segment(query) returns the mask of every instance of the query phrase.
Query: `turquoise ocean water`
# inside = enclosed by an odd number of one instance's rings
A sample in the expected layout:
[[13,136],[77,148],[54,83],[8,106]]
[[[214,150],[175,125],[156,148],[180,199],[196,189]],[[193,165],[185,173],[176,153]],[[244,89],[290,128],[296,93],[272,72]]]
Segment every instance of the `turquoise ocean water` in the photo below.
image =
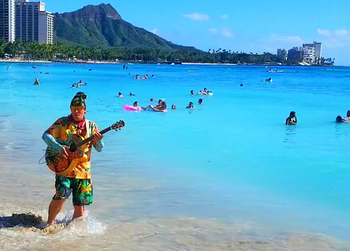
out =
[[[234,242],[232,225],[248,231],[236,238],[246,240],[257,239],[278,245],[276,249],[269,245],[266,250],[280,250],[279,239],[312,235],[310,247],[322,241],[311,242],[318,236],[338,240],[334,243],[350,242],[350,172],[348,154],[350,147],[350,124],[335,124],[336,115],[345,116],[350,107],[350,67],[278,67],[282,72],[269,73],[265,66],[140,65],[128,65],[127,71],[117,64],[9,64],[1,63],[0,68],[0,140],[1,198],[0,217],[17,212],[35,212],[46,218],[48,204],[54,192],[54,176],[45,165],[37,164],[46,146],[40,136],[57,118],[68,115],[70,101],[78,90],[87,93],[87,118],[95,121],[101,130],[122,118],[127,126],[119,132],[108,132],[104,137],[105,147],[102,153],[93,153],[92,168],[94,187],[94,203],[88,209],[89,226],[79,234],[93,240],[97,236],[106,236],[96,247],[113,247],[115,238],[130,251],[142,242],[146,250],[155,250],[170,247],[181,250],[182,245],[190,249],[215,250],[228,241]],[[123,105],[138,101],[141,106],[151,105],[150,98],[167,100],[168,113],[123,111]],[[14,241],[13,233],[7,229],[1,229],[0,245],[8,249]],[[176,224],[177,229],[205,229],[190,243],[186,238],[193,232],[185,232],[184,237],[173,229]],[[152,237],[153,248],[133,233],[143,229],[142,236],[157,233],[164,238]],[[285,120],[293,109],[299,120],[297,126],[285,126]],[[214,92],[213,96],[190,96],[190,90],[199,91],[205,87]],[[20,236],[37,242],[31,245],[44,245],[39,237],[31,235]],[[72,207],[69,201],[60,217],[69,217]],[[134,80],[134,74],[156,76],[147,80]],[[72,89],[71,85],[80,81],[86,82],[88,86]],[[213,234],[221,231],[232,237],[228,240]],[[336,249],[334,245],[326,242],[324,251]],[[190,101],[194,102],[195,110],[184,109]],[[124,229],[130,226],[128,237],[117,230]],[[287,242],[286,247],[294,251],[295,242]],[[62,230],[74,240],[73,230]],[[19,241],[18,247],[27,247],[28,241]],[[175,231],[178,243],[170,242]],[[39,86],[32,85],[37,76],[40,82]],[[123,92],[124,98],[116,98],[119,91]],[[127,238],[134,241],[130,244],[122,242]],[[173,103],[178,108],[174,111],[169,108]],[[210,242],[218,246],[200,246]],[[271,76],[272,82],[261,81]],[[203,105],[197,103],[199,98],[203,99]],[[58,239],[51,245],[59,245]],[[137,95],[129,97],[131,91]]]

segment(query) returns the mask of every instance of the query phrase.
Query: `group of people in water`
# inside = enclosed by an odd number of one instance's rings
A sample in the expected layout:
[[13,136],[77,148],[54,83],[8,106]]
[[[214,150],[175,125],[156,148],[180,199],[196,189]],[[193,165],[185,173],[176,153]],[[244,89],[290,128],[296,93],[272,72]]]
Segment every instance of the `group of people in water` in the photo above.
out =
[[[151,104],[147,106],[143,107],[139,106],[138,100],[133,103],[133,107],[135,111],[138,111],[150,109],[156,112],[167,112],[167,105],[165,100],[163,99],[158,100],[158,105],[153,105]],[[189,105],[185,108],[188,109],[194,109],[193,102],[189,102]],[[174,103],[171,107],[172,110],[176,110],[176,106]],[[149,100],[152,102],[156,101],[152,98]],[[199,104],[203,103],[202,102],[202,99],[200,99]]]
[[[71,86],[72,89],[76,88],[80,88],[82,86],[86,86],[87,84],[88,83],[83,83],[81,79],[78,83],[73,83]],[[37,77],[34,82],[34,85],[40,85],[39,79]]]
[[350,121],[350,110],[348,110],[346,116],[347,117],[341,117],[340,115],[336,117],[336,121],[337,123],[341,123]]
[[[295,125],[297,124],[297,120],[296,113],[295,111],[291,111],[289,117],[286,118],[286,125]],[[336,117],[336,121],[337,123],[341,123],[350,121],[350,110],[348,110],[346,116],[347,117],[343,117],[339,115]]]
[[[145,74],[145,75],[141,77],[141,79],[145,80],[149,78],[148,74]],[[136,79],[140,79],[140,76],[139,74],[136,74],[134,78]],[[150,76],[153,78],[154,78],[154,75]]]
[[[212,91],[210,91],[206,88],[205,87],[203,91],[201,90],[196,94],[198,95],[213,95]],[[191,96],[195,95],[195,94],[194,90],[191,90],[190,92]]]
[[[139,106],[139,105],[138,101],[135,101],[132,106],[127,106],[129,105],[124,106],[125,109],[125,106],[127,110],[138,111],[145,110],[149,109],[158,112],[166,112],[167,110],[167,106],[166,102],[168,102],[164,99],[159,99],[157,105],[153,105],[151,104],[147,106],[143,107]],[[212,95],[212,92],[207,90],[207,88],[204,88],[204,91],[201,91],[196,94],[199,95],[208,95],[210,92]],[[189,102],[189,104],[184,108],[189,109],[195,109],[194,104],[193,102]],[[119,92],[117,96],[119,98],[123,98],[123,96],[122,92]],[[172,111],[177,109],[175,104],[174,103],[171,107]],[[198,103],[200,106],[203,102],[203,99],[199,98]],[[129,96],[135,96],[137,95],[132,92],[130,92]],[[192,97],[194,95],[194,91],[192,90],[190,91]],[[156,100],[152,98],[149,100],[152,102],[156,102]]]
[[83,83],[81,79],[79,82],[75,84],[75,83],[72,84],[72,88],[76,88],[74,87],[79,88],[82,86],[86,86],[87,84],[88,83]]

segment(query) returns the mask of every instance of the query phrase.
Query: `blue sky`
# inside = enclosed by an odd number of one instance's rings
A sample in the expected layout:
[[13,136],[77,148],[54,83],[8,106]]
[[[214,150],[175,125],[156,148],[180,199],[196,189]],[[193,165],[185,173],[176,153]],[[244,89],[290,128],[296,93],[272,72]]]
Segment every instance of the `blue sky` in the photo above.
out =
[[166,39],[178,44],[192,46],[204,50],[221,48],[228,50],[258,53],[267,52],[276,53],[277,48],[287,49],[316,41],[322,43],[322,56],[336,58],[336,65],[350,65],[350,20],[349,16],[350,0],[338,0],[334,1],[324,0],[293,1],[273,0],[190,0],[152,0],[148,1],[144,0],[110,0],[106,2],[99,0],[72,0],[68,1],[44,0],[47,11],[60,13],[74,11],[90,4],[97,5],[101,3],[110,3],[118,12],[124,20],[134,25],[153,32]]

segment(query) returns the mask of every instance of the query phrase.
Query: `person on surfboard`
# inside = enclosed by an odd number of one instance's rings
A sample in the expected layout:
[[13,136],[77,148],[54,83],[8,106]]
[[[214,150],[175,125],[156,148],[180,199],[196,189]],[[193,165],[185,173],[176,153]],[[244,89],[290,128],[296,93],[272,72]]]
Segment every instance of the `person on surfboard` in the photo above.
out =
[[[78,152],[82,157],[77,161],[72,170],[69,170],[72,165],[63,172],[60,172],[60,176],[56,171],[55,186],[56,192],[49,206],[48,213],[48,219],[47,224],[50,225],[54,223],[56,217],[63,207],[64,202],[73,192],[73,202],[74,210],[73,219],[84,216],[84,206],[92,204],[93,198],[93,192],[91,176],[91,155],[92,145],[99,153],[102,149],[104,144],[102,140],[103,136],[94,122],[85,119],[86,109],[85,99],[88,97],[82,92],[78,92],[72,100],[70,105],[71,113],[69,116],[58,118],[44,133],[42,138],[48,146],[54,148],[59,154],[53,159],[59,163],[71,159],[72,152],[70,151],[69,144],[65,145],[58,143],[63,141],[70,142],[75,142],[76,139],[86,139],[93,135],[93,140],[86,144],[84,149],[77,149],[74,153]],[[47,163],[48,165],[53,163]]]

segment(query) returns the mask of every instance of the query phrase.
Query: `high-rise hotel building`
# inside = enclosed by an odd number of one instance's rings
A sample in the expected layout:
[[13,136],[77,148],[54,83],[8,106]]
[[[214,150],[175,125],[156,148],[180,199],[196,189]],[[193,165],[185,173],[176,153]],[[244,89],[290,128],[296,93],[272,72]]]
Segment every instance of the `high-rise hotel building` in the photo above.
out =
[[50,12],[44,11],[39,11],[39,15],[38,19],[39,23],[38,28],[39,26],[39,34],[38,41],[40,44],[43,43],[53,44],[53,17],[54,17]]
[[2,39],[6,42],[11,42],[15,41],[15,0],[0,0],[0,39]]
[[41,2],[30,2],[27,0],[16,0],[16,6],[15,10],[16,30],[15,34],[16,40],[23,41],[35,41],[41,43],[46,43],[53,44],[53,15],[49,12],[45,11],[45,3]]
[[315,42],[312,43],[314,44],[303,44],[303,61],[306,62],[313,64],[317,64],[321,58],[321,53],[322,47],[321,43]]

